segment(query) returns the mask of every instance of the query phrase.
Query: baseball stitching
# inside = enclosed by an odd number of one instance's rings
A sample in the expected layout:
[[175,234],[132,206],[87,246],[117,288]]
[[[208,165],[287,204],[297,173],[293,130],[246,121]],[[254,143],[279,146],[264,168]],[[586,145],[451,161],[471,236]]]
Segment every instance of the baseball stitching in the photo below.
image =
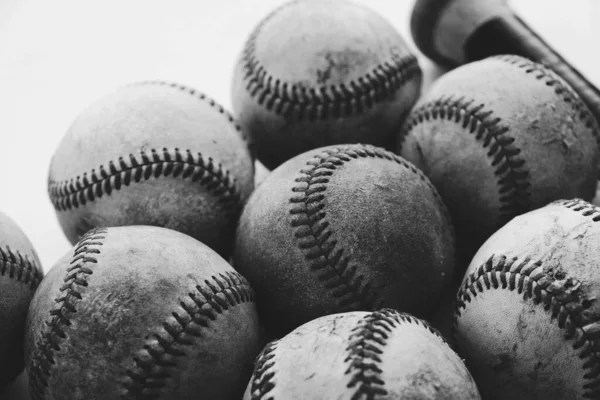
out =
[[79,289],[88,286],[88,277],[94,273],[92,269],[98,261],[96,257],[100,252],[100,248],[103,244],[107,229],[94,229],[83,236],[75,248],[69,267],[58,297],[54,301],[55,305],[49,314],[50,318],[45,321],[41,335],[41,339],[36,342],[31,359],[31,364],[28,372],[30,383],[30,389],[33,400],[42,400],[46,391],[51,374],[51,367],[55,364],[54,353],[60,351],[61,341],[67,337],[65,330],[71,325],[70,318],[76,311],[76,305],[82,297]]
[[73,179],[58,182],[51,179],[49,181],[49,196],[56,210],[65,211],[81,206],[105,195],[110,195],[113,190],[120,190],[122,186],[129,186],[132,181],[136,183],[154,178],[165,177],[188,179],[194,182],[198,181],[217,197],[218,201],[228,210],[237,212],[241,207],[242,201],[235,184],[235,180],[221,164],[216,164],[211,157],[206,158],[200,153],[193,153],[189,150],[181,151],[177,148],[173,150],[165,148],[159,151],[152,149],[149,154],[142,150],[137,156],[130,153],[128,163],[124,157],[119,157],[117,162],[110,161],[107,167],[101,165],[98,170],[92,169],[90,173],[86,173]]
[[382,361],[380,356],[395,325],[395,321],[390,317],[389,312],[383,311],[370,313],[364,318],[353,328],[349,338],[349,344],[346,349],[348,355],[344,361],[350,364],[344,374],[351,375],[351,379],[347,384],[348,389],[358,386],[352,398],[362,398],[373,399],[377,396],[383,396],[388,395],[382,375],[383,372],[379,365]]
[[154,85],[174,88],[193,96],[204,102],[208,103],[210,107],[214,108],[221,114],[225,116],[246,143],[254,160],[254,156],[253,145],[250,140],[233,115],[230,113],[222,106],[213,99],[198,90],[179,84],[171,82],[155,80],[156,81],[147,81],[137,82],[127,85],[127,87],[131,87],[149,85]]
[[350,343],[347,348],[349,354],[344,361],[351,363],[345,373],[352,376],[347,385],[349,389],[357,386],[356,392],[352,395],[352,399],[374,399],[388,394],[382,375],[382,371],[378,364],[382,362],[381,357],[388,340],[394,329],[401,323],[410,323],[419,325],[423,327],[446,343],[444,338],[427,324],[409,314],[403,313],[390,309],[384,309],[371,313],[361,320],[352,331],[349,339]]
[[370,282],[364,282],[364,276],[358,273],[358,266],[350,264],[350,256],[344,256],[344,249],[335,238],[326,218],[325,205],[325,193],[330,179],[336,170],[352,160],[360,158],[378,158],[388,160],[403,166],[419,177],[431,190],[446,218],[450,227],[452,226],[450,217],[437,192],[425,176],[411,164],[390,152],[371,146],[354,146],[329,149],[305,163],[309,167],[300,171],[301,176],[293,180],[298,184],[291,189],[296,195],[290,199],[291,226],[295,229],[295,236],[299,241],[299,248],[304,254],[304,259],[310,263],[310,269],[316,272],[325,289],[330,290],[333,297],[337,299],[340,310],[365,309],[378,309],[384,300],[377,298],[377,293],[372,290]]
[[127,399],[151,399],[158,398],[168,383],[172,371],[177,365],[177,359],[186,355],[185,346],[192,346],[198,338],[202,338],[203,328],[209,328],[211,323],[226,311],[240,304],[254,302],[254,293],[246,279],[236,272],[228,272],[204,281],[204,285],[196,285],[196,291],[185,296],[179,303],[180,308],[174,312],[161,326],[158,332],[151,335],[145,342],[144,347],[133,356],[134,366],[126,370],[127,377],[124,382],[122,396]]
[[[239,209],[242,201],[235,185],[235,179],[231,178],[229,173],[220,163],[216,165],[211,157],[205,157],[200,153],[193,153],[189,150],[181,151],[176,147],[173,151],[163,147],[162,151],[153,148],[149,155],[142,150],[139,155],[129,154],[129,166],[122,156],[115,162],[111,160],[108,164],[108,169],[102,164],[96,172],[93,168],[88,179],[87,173],[72,179],[59,182],[49,179],[49,190],[50,198],[55,208],[60,211],[66,211],[84,205],[88,201],[93,201],[105,194],[109,195],[113,190],[119,190],[122,184],[128,187],[132,178],[137,183],[142,180],[148,180],[152,175],[156,178],[171,176],[176,179],[181,173],[183,179],[198,180],[216,195],[219,201],[229,210]],[[163,81],[145,81],[131,84],[126,87],[154,85],[174,88],[191,95],[206,103],[226,117],[245,142],[254,161],[253,145],[233,116],[213,99],[198,91],[180,84]]]
[[29,260],[28,256],[24,256],[18,251],[13,252],[8,245],[4,248],[0,247],[0,276],[8,276],[9,278],[22,283],[28,286],[30,290],[34,291],[37,287],[42,278],[42,274],[34,261]]
[[590,112],[588,108],[578,95],[562,82],[553,71],[542,63],[535,63],[525,58],[513,55],[498,55],[490,58],[499,60],[518,67],[528,74],[533,74],[536,79],[542,81],[548,86],[554,88],[554,92],[566,103],[570,105],[575,115],[584,123],[586,127],[591,129],[598,145],[600,148],[600,141],[599,130],[597,122]]
[[240,62],[242,67],[246,90],[261,106],[287,119],[316,121],[331,118],[340,118],[360,114],[371,108],[376,104],[391,99],[405,83],[414,77],[422,74],[417,58],[411,54],[402,56],[394,54],[392,59],[377,66],[363,76],[346,84],[323,86],[316,88],[307,88],[303,86],[283,81],[269,74],[266,68],[260,61],[256,53],[256,43],[263,27],[267,23],[279,12],[298,1],[286,4],[275,10],[262,21],[251,34],[245,45]]
[[[440,339],[443,343],[447,345],[446,341],[438,332],[425,322],[418,319],[409,314],[386,308],[373,312],[365,316],[352,330],[348,338],[349,344],[345,350],[349,353],[343,362],[350,363],[344,374],[352,376],[347,384],[347,388],[357,388],[351,398],[373,400],[380,396],[384,396],[389,393],[384,389],[385,383],[381,376],[383,372],[378,364],[382,362],[381,355],[394,328],[403,323],[409,323],[418,325],[426,329]],[[275,353],[279,339],[268,344],[257,358],[251,385],[251,400],[262,400],[275,386],[274,378],[275,374]],[[269,400],[275,400],[272,395]]]
[[529,174],[524,158],[520,157],[521,149],[514,144],[515,138],[509,135],[510,128],[502,124],[501,119],[494,117],[493,111],[485,109],[483,104],[475,105],[473,100],[467,100],[463,97],[457,98],[450,96],[422,104],[412,112],[401,133],[399,144],[419,124],[435,120],[446,120],[455,123],[475,136],[475,140],[479,141],[484,149],[488,150],[487,155],[491,160],[491,164],[497,177],[500,197],[500,214],[503,220],[530,210],[531,205]]
[[[267,344],[267,345],[260,353],[256,360],[254,371],[252,376],[251,389],[251,400],[262,400],[275,386],[273,379],[275,375],[275,361],[273,360],[275,357],[275,353],[279,340],[274,340]],[[269,400],[273,400],[272,396]]]
[[551,322],[555,320],[564,333],[564,339],[573,341],[573,349],[577,352],[580,359],[585,360],[583,365],[585,382],[583,398],[597,398],[600,394],[600,360],[596,350],[600,345],[600,318],[587,310],[592,306],[594,299],[586,297],[581,283],[560,269],[553,270],[545,269],[541,261],[533,262],[529,257],[521,260],[517,257],[510,259],[503,255],[493,255],[475,271],[470,274],[458,291],[454,318],[453,333],[456,338],[458,319],[461,313],[478,294],[487,290],[500,289],[516,290],[526,301],[531,300],[534,304],[543,306],[544,310],[550,313]]
[[580,199],[573,199],[569,200],[559,200],[550,204],[560,205],[572,210],[581,213],[584,217],[589,217],[594,216],[590,219],[595,222],[600,222],[600,208],[592,204],[587,202]]

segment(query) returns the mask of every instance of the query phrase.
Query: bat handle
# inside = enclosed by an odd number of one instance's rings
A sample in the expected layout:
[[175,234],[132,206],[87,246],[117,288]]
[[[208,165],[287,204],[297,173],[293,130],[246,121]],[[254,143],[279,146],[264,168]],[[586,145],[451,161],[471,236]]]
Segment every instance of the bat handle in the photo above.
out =
[[577,70],[568,63],[524,22],[516,15],[495,18],[485,23],[474,31],[465,44],[465,51],[468,61],[476,61],[490,56],[502,54],[514,54],[522,56],[536,62],[542,63],[550,68],[566,81],[578,93],[582,100],[586,104],[597,121],[600,122],[600,91]]

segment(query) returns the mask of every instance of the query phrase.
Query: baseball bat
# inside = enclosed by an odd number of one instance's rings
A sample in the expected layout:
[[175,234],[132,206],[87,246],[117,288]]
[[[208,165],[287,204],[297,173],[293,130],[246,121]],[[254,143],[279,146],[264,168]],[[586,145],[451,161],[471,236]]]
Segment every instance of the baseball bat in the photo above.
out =
[[411,17],[411,32],[416,45],[424,55],[436,62],[450,68],[494,55],[505,54],[519,55],[548,66],[566,81],[580,96],[596,119],[600,123],[600,91],[546,42],[517,15],[511,10],[506,0],[416,0]]

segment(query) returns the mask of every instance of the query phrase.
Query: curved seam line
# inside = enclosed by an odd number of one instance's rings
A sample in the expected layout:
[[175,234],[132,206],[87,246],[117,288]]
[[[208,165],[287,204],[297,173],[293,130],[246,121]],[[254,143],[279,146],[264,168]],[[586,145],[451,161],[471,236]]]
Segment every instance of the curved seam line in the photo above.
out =
[[215,108],[220,113],[224,115],[227,119],[240,134],[242,138],[249,148],[251,155],[253,154],[252,149],[252,144],[245,132],[232,114],[215,100],[201,91],[195,89],[178,83],[158,80],[150,80],[146,81],[136,82],[128,85],[128,87],[150,85],[163,86],[178,89],[204,102],[208,103],[210,107]]
[[[522,70],[527,74],[532,74],[537,73],[542,74],[534,76],[538,80],[543,80],[547,86],[554,87],[555,94],[562,98],[563,101],[568,104],[578,117],[586,126],[592,130],[592,133],[599,147],[600,147],[600,137],[598,123],[578,94],[573,91],[560,80],[560,76],[542,63],[535,63],[530,60],[518,56],[510,55],[500,55],[491,57],[515,66]],[[553,76],[555,73],[556,77]]]
[[264,396],[273,390],[275,386],[274,380],[275,372],[275,363],[274,359],[277,346],[280,340],[273,340],[266,345],[257,358],[256,361],[253,374],[251,378],[251,400],[262,400]]
[[41,334],[41,338],[36,341],[28,373],[30,380],[30,390],[33,400],[42,399],[49,385],[48,381],[51,376],[51,368],[54,363],[55,352],[60,352],[60,342],[67,337],[64,329],[71,325],[70,318],[76,311],[75,304],[81,299],[82,295],[78,290],[79,286],[84,287],[88,285],[87,278],[94,273],[90,266],[99,262],[96,255],[100,254],[99,248],[102,244],[108,230],[101,228],[92,230],[84,235],[75,248],[70,263],[70,267],[66,269],[67,275],[63,280],[64,284],[59,288],[60,294],[53,301],[60,306],[49,311],[50,319],[45,319],[45,325]]
[[[284,83],[270,76],[261,76],[250,67],[246,66],[247,71],[244,79],[247,83],[246,89],[253,98],[258,98],[258,103],[278,115],[288,117],[294,117],[299,120],[324,120],[330,118],[339,118],[360,114],[391,98],[413,77],[421,74],[417,58],[411,55],[405,57],[394,66],[379,66],[370,73],[346,85],[305,89],[292,84]],[[375,82],[381,82],[382,88],[377,91]],[[275,85],[270,84],[275,79]],[[378,78],[371,78],[373,74]]]
[[[422,327],[435,336],[450,349],[447,342],[440,333],[425,322],[409,314],[392,309],[385,308],[371,313],[360,320],[356,326],[351,331],[346,349],[348,354],[343,363],[351,362],[345,372],[345,376],[357,369],[358,371],[347,384],[348,389],[360,384],[352,397],[353,399],[360,395],[365,394],[369,399],[376,395],[384,395],[388,393],[384,388],[385,383],[381,378],[382,371],[376,364],[382,362],[380,355],[390,334],[399,324],[408,323]],[[251,390],[250,395],[250,400],[261,400],[275,388],[275,353],[280,340],[271,341],[258,356],[250,383]],[[375,372],[378,376],[366,376],[365,371]],[[379,334],[382,338],[378,338],[374,334]],[[363,362],[366,357],[370,362]],[[270,399],[275,399],[273,395]]]
[[[142,373],[137,373],[130,368],[126,369],[126,375],[132,380],[124,385],[125,392],[124,396],[134,399],[153,398],[155,394],[146,394],[142,392],[147,389],[160,390],[165,387],[170,376],[165,371],[176,366],[176,361],[162,360],[161,357],[165,355],[176,357],[185,356],[185,352],[173,348],[174,343],[185,346],[192,346],[195,338],[199,337],[200,333],[190,329],[190,324],[198,325],[198,331],[207,326],[220,315],[231,308],[250,302],[254,302],[254,296],[249,283],[238,273],[229,272],[225,275],[221,273],[210,278],[215,282],[204,281],[205,287],[195,286],[196,292],[190,293],[184,299],[192,303],[186,304],[182,299],[180,306],[189,319],[174,312],[171,314],[174,327],[170,325],[168,320],[161,325],[171,341],[166,341],[159,333],[154,333],[150,336],[157,341],[163,351],[159,353],[155,350],[149,351],[152,347],[152,340],[147,340],[143,348],[151,358],[147,361],[134,356],[134,364]],[[152,386],[147,385],[147,379],[152,379]],[[226,300],[220,299],[218,295],[224,295]],[[151,371],[157,366],[159,367],[159,371]],[[198,299],[198,294],[202,296],[205,300]],[[208,292],[212,292],[209,296],[205,296]],[[188,339],[182,336],[192,336]],[[153,380],[153,375],[159,376]],[[210,309],[205,308],[208,304]]]
[[574,199],[570,200],[559,200],[550,204],[556,204],[561,205],[571,210],[579,213],[585,217],[589,217],[595,214],[597,215],[590,219],[594,222],[600,222],[600,208],[594,205],[583,200],[578,199]]
[[[469,303],[477,296],[477,292],[482,293],[487,290],[508,289],[512,292],[516,289],[518,294],[523,294],[524,300],[532,300],[537,306],[541,305],[545,312],[549,313],[552,321],[556,319],[558,327],[566,332],[565,339],[574,341],[573,348],[576,352],[581,349],[578,355],[580,359],[587,358],[583,365],[583,370],[591,370],[582,377],[589,382],[583,385],[584,394],[586,398],[600,391],[600,366],[598,354],[594,349],[594,341],[589,337],[584,327],[600,324],[600,319],[579,327],[567,306],[573,302],[562,302],[556,294],[546,290],[553,282],[547,282],[539,283],[536,277],[532,277],[532,272],[541,267],[542,262],[530,263],[530,259],[526,258],[519,264],[515,270],[511,270],[512,266],[519,261],[516,256],[506,264],[506,257],[502,255],[499,266],[493,255],[475,271],[468,276],[470,283],[466,282],[461,287],[458,294],[454,317],[453,331],[456,336],[456,326],[462,310],[467,310],[465,301]],[[561,327],[561,313],[566,314],[563,319]],[[511,275],[508,279],[502,274]],[[578,339],[576,332],[581,333]],[[583,306],[577,311],[582,311]],[[558,304],[559,310],[555,309]],[[589,345],[584,348],[585,343]],[[497,274],[501,274],[498,279]]]
[[235,179],[229,179],[230,173],[219,164],[216,169],[212,157],[207,160],[199,153],[196,161],[191,151],[187,150],[187,160],[184,160],[179,149],[174,149],[175,156],[171,155],[167,149],[163,149],[161,157],[153,148],[149,157],[144,151],[140,152],[142,163],[138,162],[132,153],[129,157],[131,166],[127,165],[122,156],[119,159],[117,168],[112,160],[108,163],[108,173],[103,165],[100,165],[98,174],[93,168],[89,175],[85,173],[80,177],[59,181],[49,180],[49,196],[55,208],[60,211],[65,211],[85,205],[88,201],[92,202],[105,194],[110,195],[113,190],[120,190],[122,185],[129,186],[132,180],[136,183],[148,180],[152,177],[157,178],[171,176],[176,179],[180,174],[182,179],[189,179],[194,182],[198,180],[216,195],[218,199],[228,208],[238,208],[242,202],[235,186]]
[[[298,2],[293,1],[275,10],[264,19],[256,28],[246,43],[240,63],[243,71],[243,79],[246,83],[246,89],[253,98],[258,96],[258,103],[279,115],[288,117],[294,114],[299,120],[306,119],[325,119],[332,115],[336,117],[342,117],[360,113],[393,96],[408,81],[414,76],[421,76],[422,72],[419,66],[417,57],[411,54],[404,56],[393,54],[391,60],[379,64],[366,74],[345,84],[334,85],[308,89],[282,81],[267,73],[265,66],[261,64],[256,53],[256,43],[263,28],[278,12]],[[375,94],[370,93],[375,90]]]
[[460,125],[470,133],[475,135],[475,139],[482,144],[483,149],[490,147],[486,155],[492,160],[491,166],[494,170],[494,174],[498,177],[500,212],[501,216],[506,217],[522,213],[528,211],[530,207],[530,191],[529,172],[525,167],[525,159],[516,157],[520,154],[521,149],[513,145],[516,138],[505,134],[509,132],[509,127],[501,126],[501,118],[493,118],[493,111],[486,111],[483,104],[473,107],[474,100],[466,101],[464,97],[456,98],[449,96],[425,103],[417,108],[412,114],[401,133],[399,143],[402,144],[405,138],[416,126],[429,121],[444,120]]
[[0,276],[6,276],[14,281],[22,283],[28,286],[30,290],[35,290],[42,278],[42,274],[39,269],[35,261],[30,261],[26,254],[24,257],[19,251],[13,252],[8,245],[4,248],[0,247]]
[[[338,299],[338,305],[344,309],[349,309],[353,306],[367,307],[367,309],[378,308],[382,300],[376,298],[376,293],[372,292],[370,281],[363,285],[364,276],[358,274],[358,266],[349,266],[350,262],[349,257],[343,257],[344,248],[337,246],[337,240],[331,239],[333,232],[329,229],[329,222],[324,220],[326,215],[323,210],[325,206],[323,202],[329,179],[337,168],[354,159],[371,157],[392,161],[408,169],[419,177],[430,188],[440,207],[447,221],[451,223],[448,213],[436,190],[424,175],[412,165],[395,155],[386,151],[382,151],[371,146],[354,146],[356,147],[338,148],[325,151],[326,157],[316,156],[307,162],[311,169],[299,171],[304,177],[294,179],[296,183],[306,184],[306,186],[294,186],[291,192],[300,193],[300,196],[290,198],[292,220],[291,224],[296,230],[295,237],[300,240],[299,246],[300,250],[309,250],[304,253],[304,257],[310,264],[312,270],[327,270],[319,274],[319,280],[324,281],[324,287],[331,290],[334,298]],[[308,204],[315,204],[310,210]],[[321,256],[325,261],[320,261]]]
[[347,388],[352,388],[358,384],[356,392],[352,395],[352,399],[359,398],[363,395],[370,399],[376,396],[384,396],[388,394],[382,375],[384,371],[377,365],[383,362],[380,355],[384,353],[383,348],[387,345],[387,341],[395,328],[404,323],[416,325],[427,330],[447,345],[446,340],[427,323],[409,314],[392,309],[382,309],[365,316],[352,330],[348,339],[349,343],[345,350],[349,353],[344,362],[351,362],[344,374],[347,375],[354,371],[355,373],[347,384]]

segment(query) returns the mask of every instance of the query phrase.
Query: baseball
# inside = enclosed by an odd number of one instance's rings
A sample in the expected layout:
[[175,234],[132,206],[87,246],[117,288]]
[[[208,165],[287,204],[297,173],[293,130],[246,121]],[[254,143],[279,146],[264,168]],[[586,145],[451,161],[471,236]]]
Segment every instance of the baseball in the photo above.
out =
[[468,237],[479,246],[494,232],[515,216],[546,205],[553,200],[578,197],[589,200],[594,196],[600,159],[597,124],[587,108],[561,78],[545,67],[518,56],[496,56],[460,67],[439,78],[411,112],[400,134],[398,153],[422,169],[439,191],[453,218],[459,237]]
[[198,239],[224,256],[230,255],[237,220],[245,201],[253,189],[254,167],[252,156],[240,130],[233,117],[211,99],[191,88],[163,82],[148,82],[123,87],[97,101],[80,114],[63,138],[53,157],[50,167],[48,189],[61,226],[69,240],[74,243],[87,231],[96,227],[132,225],[151,225],[174,229]]
[[27,319],[25,357],[32,399],[174,399],[240,399],[252,371],[253,362],[261,347],[253,291],[246,280],[215,252],[191,237],[169,229],[147,226],[130,226],[111,228],[98,228],[88,232],[48,273],[35,293]]
[[257,358],[255,369],[244,396],[244,400],[267,400],[373,399],[388,400],[394,399],[469,400],[481,399],[476,385],[462,360],[451,350],[442,337],[425,322],[408,314],[389,309],[373,312],[353,312],[324,316],[303,325],[281,339],[269,343]]
[[600,254],[598,243],[600,239],[600,208],[579,199],[554,202],[544,207],[515,218],[487,240],[475,256],[468,269],[458,293],[454,329],[459,352],[464,358],[477,383],[483,397],[490,400],[571,399],[598,398],[600,394],[600,359],[597,352],[600,347],[600,271],[597,264]]
[[23,342],[25,321],[28,308],[34,293],[43,275],[39,259],[30,241],[12,219],[0,211],[0,389],[13,380],[20,374],[24,367],[23,352]]
[[383,17],[363,5],[343,0],[297,0],[285,3],[262,20],[250,35],[236,65],[232,87],[233,108],[242,126],[255,143],[258,158],[270,169],[303,152],[328,145],[350,143],[367,143],[393,149],[398,128],[420,94],[422,75],[417,59],[394,27]]
[[[600,122],[600,90],[572,65],[562,57],[559,51],[546,41],[519,16],[517,4],[506,0],[415,0],[411,17],[411,33],[416,45],[423,54],[441,64],[451,67],[486,58],[493,55],[516,54],[546,65],[564,79],[580,97],[596,120]],[[570,9],[580,10],[576,7],[558,6],[559,12]]]
[[445,207],[431,183],[411,164],[390,152],[370,145],[344,145],[320,148],[295,157],[274,170],[250,197],[239,222],[234,253],[234,267],[250,281],[257,293],[257,303],[262,321],[271,333],[285,334],[307,321],[327,314],[357,310],[374,310],[384,307],[392,307],[419,315],[428,315],[437,307],[440,293],[445,285],[451,281],[454,265],[454,245],[453,228]]

